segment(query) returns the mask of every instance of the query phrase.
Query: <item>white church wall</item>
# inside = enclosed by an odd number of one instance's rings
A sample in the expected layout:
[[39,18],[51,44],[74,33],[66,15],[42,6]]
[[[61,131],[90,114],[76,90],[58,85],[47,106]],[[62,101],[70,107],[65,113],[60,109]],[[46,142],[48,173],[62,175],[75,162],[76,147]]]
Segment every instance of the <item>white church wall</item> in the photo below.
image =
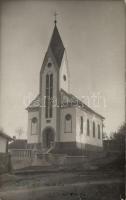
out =
[[67,92],[69,92],[69,76],[67,62],[66,54],[64,52],[64,54],[61,65],[59,75],[59,88],[65,90]]
[[[57,119],[57,82],[58,77],[56,69],[54,66],[54,64],[51,58],[52,57],[48,58],[48,62],[46,63],[48,64],[49,61],[50,63],[51,61],[52,65],[49,69],[47,65],[46,65],[44,71],[42,75],[42,101],[41,118],[41,134],[45,128],[48,127],[48,126],[53,128],[56,133],[57,123],[56,124]],[[54,104],[53,107],[53,113],[52,118],[45,118],[45,100],[46,92],[45,94],[46,82],[46,75],[47,73],[51,74],[52,72],[53,76],[53,101],[54,99],[53,104]],[[57,140],[57,134],[56,136],[56,142]]]
[[[61,111],[60,126],[60,142],[75,142],[76,140],[76,116],[75,112],[76,112],[75,108],[62,108]],[[68,113],[69,114],[72,116],[72,131],[70,132],[66,132],[65,127],[65,119],[66,121],[65,117]]]
[[[29,111],[28,114],[28,138],[27,136],[28,140],[28,143],[38,143],[39,131],[39,111]],[[36,134],[35,135],[35,130],[33,135],[32,133],[32,120],[34,117],[37,118],[38,122],[37,123],[36,130]]]
[[[76,108],[76,141],[79,143],[88,144],[97,146],[102,147],[103,143],[102,145],[102,120],[98,117],[92,113],[87,112],[82,110],[78,108]],[[81,133],[80,128],[80,119],[81,115],[83,118],[83,133]],[[89,119],[89,122],[90,134],[88,137],[87,132],[87,119]],[[98,123],[100,126],[100,132],[101,136],[99,140],[98,136],[98,132],[97,127]],[[95,137],[93,137],[93,120],[95,123]]]

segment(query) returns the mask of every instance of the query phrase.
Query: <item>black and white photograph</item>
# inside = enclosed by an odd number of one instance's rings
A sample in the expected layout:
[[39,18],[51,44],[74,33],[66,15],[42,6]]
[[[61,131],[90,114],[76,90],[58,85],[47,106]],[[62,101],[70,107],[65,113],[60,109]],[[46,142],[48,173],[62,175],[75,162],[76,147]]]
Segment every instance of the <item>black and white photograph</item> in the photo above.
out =
[[126,29],[125,1],[121,0],[7,0],[1,0],[0,3],[0,200],[115,200],[125,200],[125,174],[126,168],[125,159],[126,111],[125,113],[126,99],[126,65],[126,54],[125,50],[126,44]]

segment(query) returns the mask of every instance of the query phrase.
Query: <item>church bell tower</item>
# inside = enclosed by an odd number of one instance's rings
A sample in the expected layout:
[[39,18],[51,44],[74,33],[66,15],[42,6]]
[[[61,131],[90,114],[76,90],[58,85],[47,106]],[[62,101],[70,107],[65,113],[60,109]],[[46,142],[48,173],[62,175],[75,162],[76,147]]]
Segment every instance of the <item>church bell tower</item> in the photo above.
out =
[[[54,143],[60,141],[60,93],[61,89],[66,90],[64,91],[69,92],[69,76],[67,62],[66,52],[61,38],[57,27],[57,22],[55,18],[55,23],[53,33],[46,53],[44,59],[41,69],[40,74],[40,102],[41,106],[40,113],[40,138],[43,147],[45,143],[46,145],[47,146],[51,144],[46,144],[47,142],[43,140],[50,140]],[[47,137],[44,139],[44,133]]]

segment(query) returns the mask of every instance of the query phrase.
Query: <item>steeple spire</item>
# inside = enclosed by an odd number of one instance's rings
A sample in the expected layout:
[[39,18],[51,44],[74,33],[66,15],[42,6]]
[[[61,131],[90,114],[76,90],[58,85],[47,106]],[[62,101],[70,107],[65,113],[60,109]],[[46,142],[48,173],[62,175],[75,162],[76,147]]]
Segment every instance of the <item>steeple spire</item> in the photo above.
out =
[[58,15],[56,11],[54,14],[55,21],[54,19],[54,23],[56,26],[57,22],[57,15]]

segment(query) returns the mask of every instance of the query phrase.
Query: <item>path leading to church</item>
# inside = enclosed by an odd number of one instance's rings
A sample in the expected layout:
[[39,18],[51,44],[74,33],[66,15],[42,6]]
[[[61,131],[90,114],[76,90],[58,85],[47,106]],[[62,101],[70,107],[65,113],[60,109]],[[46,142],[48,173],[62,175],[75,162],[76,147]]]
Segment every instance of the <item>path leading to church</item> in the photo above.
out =
[[58,200],[80,200],[102,200],[102,195],[104,200],[119,200],[120,198],[120,193],[122,184],[122,180],[120,177],[114,176],[109,174],[109,179],[108,176],[104,174],[101,177],[101,174],[89,174],[81,173],[77,174],[69,173],[49,173],[47,174],[42,174],[27,176],[21,177],[23,176],[18,176],[15,187],[10,188],[9,189],[5,183],[5,187],[2,188],[4,189],[0,189],[0,198],[3,200]]

